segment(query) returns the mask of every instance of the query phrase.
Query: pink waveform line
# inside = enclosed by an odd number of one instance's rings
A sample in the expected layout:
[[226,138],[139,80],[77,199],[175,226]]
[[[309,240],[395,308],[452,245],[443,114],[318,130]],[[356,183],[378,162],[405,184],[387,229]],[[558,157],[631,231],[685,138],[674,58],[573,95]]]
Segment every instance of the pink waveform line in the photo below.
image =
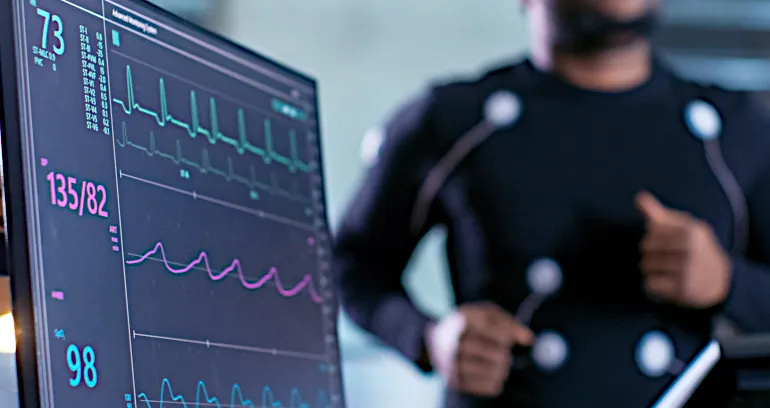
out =
[[167,270],[174,274],[185,274],[200,264],[204,264],[210,278],[214,281],[219,281],[228,276],[231,272],[236,271],[242,285],[246,288],[251,290],[258,289],[266,285],[269,281],[274,280],[278,293],[285,297],[294,297],[306,288],[312,300],[317,303],[321,303],[322,299],[313,286],[312,277],[307,273],[298,284],[291,288],[284,288],[280,280],[278,271],[275,267],[271,267],[268,273],[255,282],[249,282],[245,277],[241,263],[239,259],[234,259],[229,266],[220,272],[213,271],[210,265],[207,253],[202,251],[197,258],[186,266],[178,269],[173,267],[167,258],[163,244],[159,242],[149,251],[137,259],[125,261],[130,265],[142,263],[152,256],[160,252],[163,262]]

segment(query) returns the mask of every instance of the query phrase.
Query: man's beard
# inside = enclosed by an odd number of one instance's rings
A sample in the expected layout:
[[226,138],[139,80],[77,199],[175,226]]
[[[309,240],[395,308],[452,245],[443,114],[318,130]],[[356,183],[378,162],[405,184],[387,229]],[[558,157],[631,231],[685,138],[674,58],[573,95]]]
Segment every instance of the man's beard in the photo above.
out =
[[657,26],[659,15],[658,10],[651,10],[641,16],[631,20],[621,20],[607,16],[599,12],[582,8],[567,10],[557,13],[555,46],[561,51],[572,54],[581,55],[597,53],[628,45],[642,39],[649,39]]

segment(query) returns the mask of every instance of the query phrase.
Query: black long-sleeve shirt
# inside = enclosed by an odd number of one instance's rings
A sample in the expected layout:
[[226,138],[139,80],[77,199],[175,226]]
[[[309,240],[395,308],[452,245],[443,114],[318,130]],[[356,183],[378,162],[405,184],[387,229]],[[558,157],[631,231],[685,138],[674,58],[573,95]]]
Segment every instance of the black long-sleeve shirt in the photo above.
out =
[[[618,93],[601,93],[578,88],[537,69],[528,61],[493,70],[478,79],[440,84],[402,106],[384,127],[385,138],[376,163],[368,172],[336,236],[335,267],[345,309],[355,322],[416,363],[422,350],[424,328],[431,319],[413,305],[402,286],[402,274],[418,242],[433,226],[444,226],[448,232],[446,251],[457,304],[490,299],[514,313],[530,292],[526,282],[526,269],[534,260],[545,258],[556,261],[564,273],[562,289],[538,308],[529,324],[536,333],[546,330],[558,331],[569,345],[569,360],[559,369],[550,373],[533,366],[512,372],[503,396],[491,402],[449,393],[446,404],[450,407],[513,406],[578,407],[646,407],[672,378],[671,374],[649,379],[635,364],[635,346],[645,333],[657,329],[671,336],[679,359],[688,361],[711,335],[713,314],[722,312],[744,332],[770,331],[770,120],[758,98],[749,93],[730,91],[685,81],[657,62],[651,80],[635,89]],[[702,311],[680,309],[653,302],[643,293],[638,250],[644,224],[633,203],[639,190],[649,190],[665,204],[707,220],[726,249],[733,249],[740,239],[737,224],[746,222],[749,245],[733,250],[732,290],[723,307]],[[490,128],[485,111],[490,98],[502,90],[519,102],[515,122]],[[709,126],[719,138],[710,144],[695,136],[689,109],[695,100],[715,110]]]

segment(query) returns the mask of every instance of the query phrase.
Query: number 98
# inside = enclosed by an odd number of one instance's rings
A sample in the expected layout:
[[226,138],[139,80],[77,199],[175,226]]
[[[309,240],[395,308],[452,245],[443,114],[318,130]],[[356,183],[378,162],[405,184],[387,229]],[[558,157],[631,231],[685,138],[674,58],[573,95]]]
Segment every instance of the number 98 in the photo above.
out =
[[93,388],[97,385],[98,379],[98,375],[96,365],[96,354],[91,346],[83,347],[82,354],[77,345],[72,344],[68,348],[66,357],[68,366],[73,375],[69,382],[72,388],[80,386],[82,382],[89,388]]

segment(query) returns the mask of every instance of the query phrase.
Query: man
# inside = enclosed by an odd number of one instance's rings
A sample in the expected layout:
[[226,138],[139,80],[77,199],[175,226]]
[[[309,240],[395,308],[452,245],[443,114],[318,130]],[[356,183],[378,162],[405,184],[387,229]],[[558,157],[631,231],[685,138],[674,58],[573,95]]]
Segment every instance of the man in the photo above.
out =
[[[654,58],[649,39],[660,9],[658,0],[525,0],[533,33],[531,59],[492,71],[478,79],[438,85],[398,110],[384,129],[384,142],[337,235],[335,266],[345,309],[352,319],[426,371],[436,371],[448,380],[447,407],[646,407],[713,335],[715,317],[724,316],[743,332],[770,332],[770,120],[753,95],[702,86],[678,78]],[[412,305],[401,283],[402,273],[421,237],[436,225],[448,230],[446,249],[457,303],[456,313],[435,320]],[[730,386],[726,380],[703,388],[708,406],[718,406]]]

